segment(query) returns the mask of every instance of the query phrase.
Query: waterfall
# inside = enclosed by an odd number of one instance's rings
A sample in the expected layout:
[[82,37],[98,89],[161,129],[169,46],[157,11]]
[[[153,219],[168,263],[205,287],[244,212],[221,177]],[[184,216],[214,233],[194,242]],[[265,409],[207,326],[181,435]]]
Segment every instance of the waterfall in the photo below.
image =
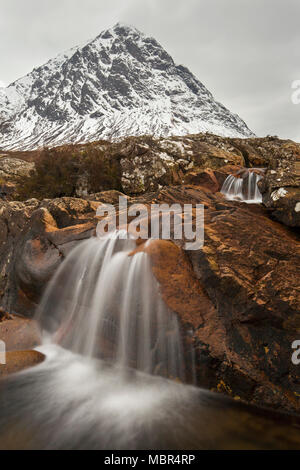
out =
[[258,182],[263,178],[262,174],[264,170],[250,169],[244,169],[233,175],[229,175],[226,179],[220,192],[225,195],[228,200],[239,200],[248,203],[262,203],[262,196],[259,190],[258,186]]
[[136,241],[120,239],[120,231],[111,238],[92,238],[79,244],[64,260],[48,286],[38,309],[37,316],[43,327],[50,336],[51,341],[82,355],[110,360],[122,368],[133,367],[146,373],[185,380],[185,373],[182,344],[177,316],[169,310],[161,298],[158,284],[152,273],[150,262],[147,254],[141,252],[131,256],[130,254],[136,247]]

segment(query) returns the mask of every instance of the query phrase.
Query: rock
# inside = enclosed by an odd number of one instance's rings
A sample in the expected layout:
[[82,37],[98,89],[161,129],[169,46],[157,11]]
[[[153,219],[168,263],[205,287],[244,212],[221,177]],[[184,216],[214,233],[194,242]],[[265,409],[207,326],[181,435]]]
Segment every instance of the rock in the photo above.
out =
[[286,225],[293,227],[300,227],[300,145],[292,144],[286,147],[286,152],[284,156],[276,157],[272,159],[265,176],[264,180],[260,182],[259,186],[263,196],[263,202],[266,207],[271,209],[273,217]]
[[282,187],[275,190],[270,194],[265,195],[263,200],[264,204],[272,210],[272,216],[284,224],[293,227],[300,227],[300,187]]
[[[174,312],[180,317],[182,324],[182,333],[184,337],[185,352],[187,364],[191,364],[193,360],[191,356],[191,346],[195,347],[196,342],[206,343],[206,347],[209,352],[211,362],[223,359],[225,344],[225,330],[218,318],[218,312],[207,294],[202,284],[197,279],[187,256],[180,248],[170,241],[162,240],[154,240],[149,243],[140,245],[137,250],[146,252],[151,258],[153,272],[160,285],[163,299],[173,312]],[[198,383],[209,386],[208,374],[214,374],[213,370],[209,371],[207,367],[202,367],[202,359],[195,364]],[[186,371],[192,373],[192,367],[188,367]],[[190,374],[189,379],[192,382],[194,378]]]
[[198,170],[212,169],[216,169],[228,164],[237,165],[243,165],[244,161],[240,152],[235,150],[231,145],[226,145],[226,139],[223,139],[223,145],[221,146],[219,140],[214,146],[207,136],[205,138],[201,135],[194,135],[194,136],[162,138],[159,139],[147,138],[147,144],[140,152],[140,144],[137,143],[143,138],[133,138],[131,145],[121,152],[122,184],[124,191],[128,194],[140,194],[149,191],[154,191],[163,186],[167,186],[173,184],[181,184],[183,181],[197,183],[197,175],[201,172]]
[[64,197],[55,199],[42,201],[40,207],[44,207],[51,215],[55,221],[57,228],[61,228],[83,224],[88,222],[94,217],[98,207],[100,203],[96,200],[88,200],[72,197]]
[[[198,384],[262,406],[270,406],[288,411],[300,412],[300,401],[298,395],[299,372],[296,366],[292,364],[292,342],[298,339],[300,302],[298,274],[300,266],[299,244],[295,234],[269,218],[267,210],[260,206],[243,204],[225,200],[218,194],[213,195],[194,186],[186,186],[164,189],[152,196],[152,202],[179,203],[203,203],[205,207],[205,243],[202,250],[186,252],[184,258],[190,260],[194,273],[186,262],[182,261],[182,252],[166,242],[152,242],[147,249],[153,260],[155,274],[160,282],[164,299],[170,307],[176,311],[182,320],[184,330],[195,346]],[[199,301],[194,301],[188,286],[194,286],[195,275],[198,281],[192,291]]]
[[5,179],[0,179],[0,199],[7,200],[13,200],[16,190],[16,185],[10,181],[6,181]]
[[268,167],[274,159],[280,158],[278,159],[286,158],[289,154],[291,147],[299,147],[299,145],[289,140],[282,140],[275,136],[269,136],[262,138],[238,139],[231,139],[232,146],[241,151],[244,159],[246,167]]
[[238,148],[244,157],[245,166],[250,167],[254,166],[255,167],[262,167],[266,165],[266,159],[268,159],[268,152],[265,152],[263,145],[257,146],[254,144],[260,139],[247,139],[243,140],[239,139],[234,139],[233,142],[234,146]]
[[33,320],[23,318],[10,315],[7,314],[5,318],[0,321],[0,340],[5,342],[6,347],[6,351],[25,350],[33,348],[41,344],[41,333],[38,326],[37,322]]
[[[223,183],[224,167],[232,166],[236,169],[240,167],[261,168],[269,167],[274,160],[283,160],[289,158],[290,153],[299,149],[299,145],[289,141],[284,141],[274,137],[242,139],[226,138],[207,134],[200,134],[169,137],[165,138],[161,137],[155,138],[150,136],[128,137],[118,142],[102,141],[79,145],[65,145],[57,148],[54,153],[70,163],[68,169],[70,180],[75,184],[73,189],[63,184],[59,186],[61,192],[68,191],[68,195],[73,195],[83,199],[99,201],[106,195],[93,194],[97,189],[91,189],[95,184],[94,173],[98,167],[99,175],[95,178],[101,188],[119,190],[130,196],[135,196],[151,191],[156,191],[162,187],[172,185],[180,185],[184,183],[200,184],[197,179],[205,178],[204,170],[213,171],[219,184]],[[11,152],[9,157],[10,161],[20,161],[20,167],[28,172],[41,157],[41,151],[34,152]],[[47,196],[42,194],[40,180],[35,180],[35,190],[30,186],[32,194],[24,194],[29,197],[38,195],[42,198]],[[86,163],[89,157],[93,157],[93,166],[87,171]],[[101,159],[104,166],[101,171],[97,165]],[[100,181],[103,176],[103,170],[106,176]],[[31,164],[24,160],[32,160]],[[11,190],[3,188],[6,192]],[[70,194],[75,189],[75,194]]]
[[16,158],[4,155],[0,155],[0,179],[16,181],[19,177],[29,176],[30,172],[34,169],[34,163],[25,161],[21,159]]
[[235,173],[243,168],[244,167],[232,165],[225,165],[219,169],[215,170],[214,171],[215,178],[217,179],[219,186],[220,190],[222,188],[223,184],[228,176],[231,174],[235,174]]
[[244,166],[245,164],[243,157],[237,149],[231,148],[231,150],[227,149],[226,146],[220,148],[205,142],[199,142],[196,147],[194,157],[195,166],[202,168],[210,168],[217,169],[228,164],[238,166]]
[[96,223],[96,212],[99,202],[87,201],[74,198],[62,198],[49,201],[43,201],[31,200],[23,203],[19,202],[0,202],[0,306],[10,313],[16,313],[26,316],[32,316],[45,286],[57,268],[61,261],[76,244],[94,234]]
[[274,137],[242,139],[223,138],[209,134],[198,134],[178,137],[159,138],[145,137],[130,137],[119,143],[113,145],[110,150],[114,158],[119,158],[121,165],[121,179],[124,193],[131,195],[137,195],[152,191],[156,191],[161,187],[172,185],[180,185],[182,182],[206,186],[216,192],[216,182],[208,181],[208,171],[213,179],[211,170],[221,187],[226,177],[232,172],[244,167],[257,168],[265,168],[271,165],[272,161],[277,158],[281,160],[289,156],[291,148],[296,149],[300,146],[290,141],[284,141]]
[[19,372],[21,371],[39,364],[45,360],[45,356],[41,353],[36,351],[32,351],[10,351],[6,353],[6,364],[0,364],[0,379],[4,379],[7,375]]
[[[178,163],[173,157],[164,152],[157,155],[150,151],[145,154],[133,156],[132,158],[121,159],[122,179],[122,186],[125,193],[130,194],[138,194],[150,191],[157,190],[160,186],[164,186],[170,184],[174,181],[181,182],[183,178],[183,174]],[[187,168],[191,163],[187,159],[186,164]]]
[[[135,195],[129,202],[146,204],[149,210],[153,203],[203,204],[205,209],[205,242],[202,250],[183,252],[184,240],[158,241],[146,245],[140,240],[138,249],[146,250],[152,260],[154,274],[160,283],[163,297],[180,318],[185,344],[194,346],[198,384],[245,401],[300,414],[298,367],[292,364],[292,342],[299,339],[300,326],[299,319],[299,242],[294,231],[275,220],[287,221],[290,226],[298,220],[290,217],[288,208],[285,217],[282,204],[275,207],[275,202],[286,199],[286,192],[298,187],[298,177],[290,169],[287,156],[292,156],[297,164],[295,145],[275,138],[261,139],[247,139],[247,154],[236,139],[225,139],[209,135],[167,139],[137,138],[113,145],[114,155],[125,161],[128,174],[133,174],[131,190]],[[96,209],[101,202],[115,201],[119,193],[100,195],[98,202],[85,199],[62,198],[53,201],[0,202],[0,303],[8,313],[18,312],[31,317],[46,285],[68,252],[81,241],[93,235],[97,224]],[[218,191],[227,175],[242,168],[244,163],[257,165],[258,155],[264,167],[268,167],[265,178],[261,183],[266,207],[226,200]],[[268,194],[275,192],[276,200],[268,207]],[[189,175],[193,184],[181,184]],[[284,183],[275,181],[285,175]],[[161,154],[168,154],[166,159],[157,156]],[[139,181],[143,182],[143,189],[139,190]],[[298,201],[294,206],[298,215]],[[276,211],[281,211],[281,216],[276,216]]]
[[3,321],[12,319],[12,316],[1,307],[0,310],[0,322],[4,322]]
[[21,178],[25,176],[29,176],[31,171],[34,169],[34,163],[27,162],[23,160],[5,155],[0,155],[0,199],[12,199],[15,193],[16,189],[16,184],[19,180]]
[[128,199],[130,198],[123,193],[119,191],[113,190],[109,190],[111,191],[105,191],[93,194],[88,195],[88,200],[100,202],[104,204],[110,204],[114,205],[119,203],[119,197],[123,197]]
[[191,184],[203,187],[208,189],[214,193],[220,191],[221,187],[221,186],[215,175],[215,173],[210,169],[203,170],[201,169],[199,170],[190,171],[185,177],[185,183]]

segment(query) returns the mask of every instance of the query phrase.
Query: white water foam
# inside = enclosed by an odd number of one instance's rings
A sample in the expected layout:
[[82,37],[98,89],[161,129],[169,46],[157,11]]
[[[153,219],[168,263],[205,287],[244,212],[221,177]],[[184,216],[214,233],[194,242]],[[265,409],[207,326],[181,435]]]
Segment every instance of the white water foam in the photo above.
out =
[[116,233],[114,237],[101,239],[93,238],[83,242],[71,252],[61,265],[48,287],[39,307],[37,316],[43,326],[50,335],[52,342],[56,342],[69,349],[85,356],[109,359],[121,368],[133,367],[146,373],[185,380],[185,371],[179,323],[177,316],[167,308],[161,297],[158,284],[153,275],[148,256],[142,252],[132,255],[131,253],[136,247],[135,240],[120,240],[120,233]]
[[[48,332],[50,343],[37,349],[46,355],[45,362],[0,381],[0,449],[87,449],[126,450],[137,449],[162,450],[296,448],[300,446],[300,433],[279,423],[277,415],[274,419],[263,418],[256,412],[239,408],[239,403],[208,392],[151,374],[179,377],[184,373],[178,322],[176,317],[163,303],[159,294],[159,288],[152,274],[148,258],[144,253],[129,256],[136,243],[130,240],[122,241],[117,236],[113,239],[91,239],[80,244],[65,260],[49,285],[39,309],[40,319]],[[109,358],[111,362],[95,359],[99,353]],[[137,371],[127,365],[134,365],[145,372]],[[65,346],[57,345],[52,342],[57,341]]]
[[220,192],[225,195],[228,200],[236,200],[241,201],[247,203],[262,203],[262,195],[258,187],[258,183],[262,178],[263,176],[255,171],[249,170],[243,170],[235,175],[229,175],[226,179]]

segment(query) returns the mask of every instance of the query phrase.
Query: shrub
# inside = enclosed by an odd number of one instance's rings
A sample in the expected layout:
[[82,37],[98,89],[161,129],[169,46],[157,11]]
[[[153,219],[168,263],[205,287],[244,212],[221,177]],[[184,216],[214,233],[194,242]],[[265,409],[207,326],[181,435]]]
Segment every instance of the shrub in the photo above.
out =
[[88,144],[81,148],[72,145],[53,148],[44,148],[35,159],[35,169],[28,177],[24,177],[18,181],[17,188],[18,199],[25,200],[31,198],[43,199],[46,198],[69,197],[76,196],[79,180],[83,180],[87,187],[88,193],[94,193],[109,189],[121,190],[121,173],[119,160],[106,152],[99,146]]
[[38,198],[36,199],[52,198],[75,195],[77,178],[80,166],[78,156],[72,152],[67,151],[64,147],[50,149],[45,147],[36,160],[36,166],[29,176],[19,180],[17,188],[19,199]]
[[88,145],[84,152],[82,154],[81,168],[86,176],[88,191],[91,193],[96,193],[101,191],[114,189],[115,190],[122,190],[121,183],[121,170],[119,160],[109,154],[99,147],[91,145]]

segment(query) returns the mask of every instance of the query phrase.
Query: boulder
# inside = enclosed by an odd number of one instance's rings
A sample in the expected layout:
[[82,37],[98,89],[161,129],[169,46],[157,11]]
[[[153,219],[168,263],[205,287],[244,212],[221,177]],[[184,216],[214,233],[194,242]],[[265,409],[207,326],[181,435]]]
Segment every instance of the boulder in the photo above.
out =
[[34,320],[28,319],[6,314],[0,321],[0,340],[5,342],[6,351],[27,350],[35,347],[41,344],[41,333],[38,324]]
[[15,181],[20,177],[29,176],[30,172],[34,169],[34,163],[23,160],[5,155],[0,155],[0,179]]
[[[50,158],[58,155],[70,164],[64,169],[70,178],[63,178],[57,189],[59,196],[68,195],[73,195],[83,199],[92,199],[91,194],[97,190],[108,189],[120,190],[128,195],[136,196],[151,191],[156,191],[161,187],[186,183],[198,184],[196,175],[200,176],[200,170],[209,170],[218,171],[227,166],[242,167],[269,167],[274,159],[282,160],[288,157],[292,147],[294,152],[300,146],[290,141],[281,140],[275,137],[239,139],[221,137],[206,133],[193,135],[162,137],[156,138],[150,136],[128,137],[118,142],[101,141],[79,145],[66,145],[56,148],[46,156],[46,162]],[[9,176],[9,181],[16,182],[16,176],[20,177],[21,173],[28,175],[42,156],[43,150],[32,152],[12,152],[3,158],[3,167]],[[48,173],[44,174],[47,170],[47,164],[38,178],[33,178],[33,184],[26,185],[27,191],[31,191],[32,195],[25,193],[25,197],[49,197],[49,186],[43,195],[41,180],[49,183]],[[24,197],[24,189],[21,182],[19,197]],[[92,167],[85,167],[90,157],[93,161]],[[52,186],[56,181],[55,172],[52,176]],[[97,192],[94,199],[101,202]],[[3,190],[10,192],[9,188]],[[73,184],[63,184],[69,182]]]
[[266,207],[270,208],[272,211],[272,216],[284,224],[291,227],[300,227],[300,187],[285,187],[281,187],[275,190],[270,193],[265,194],[263,201]]
[[234,174],[243,168],[244,167],[232,165],[226,165],[221,168],[217,170],[214,171],[215,178],[216,178],[219,184],[220,189],[222,189],[223,184],[228,176],[232,174]]
[[202,250],[184,252],[166,242],[152,242],[145,247],[153,261],[153,271],[160,283],[165,301],[181,318],[184,332],[188,332],[188,340],[193,342],[195,349],[198,384],[259,405],[300,412],[300,404],[298,391],[299,375],[297,367],[292,362],[292,343],[298,339],[300,298],[298,290],[300,261],[299,244],[295,234],[277,222],[270,220],[267,210],[260,206],[243,204],[224,200],[220,194],[210,194],[198,187],[186,186],[164,189],[151,198],[156,202],[201,203],[205,204],[205,243]]
[[108,191],[103,191],[98,193],[90,194],[87,199],[91,201],[95,201],[100,202],[104,204],[110,204],[114,205],[119,203],[119,197],[123,197],[128,199],[130,198],[123,193],[119,191],[114,190],[110,190]]
[[[297,165],[295,146],[275,139],[249,139],[245,143],[255,150],[252,157],[239,149],[236,140],[207,135],[165,139],[138,138],[123,148],[116,142],[114,150],[125,161],[128,174],[133,174],[131,192],[136,193],[131,202],[146,204],[149,210],[152,203],[203,204],[205,211],[205,242],[202,250],[184,251],[184,240],[156,241],[146,245],[140,240],[138,249],[146,250],[152,260],[153,272],[160,284],[164,300],[179,316],[186,345],[194,347],[197,380],[200,385],[248,402],[292,412],[300,412],[298,367],[292,364],[292,343],[300,338],[299,312],[299,243],[295,231],[275,220],[286,221],[275,213],[283,207],[268,206],[267,196],[282,187],[288,191],[298,187],[297,175],[288,167],[281,173],[283,164],[291,165],[284,157],[292,154]],[[74,198],[61,198],[53,200],[0,203],[0,303],[10,314],[17,312],[30,318],[50,278],[69,251],[81,241],[93,235],[97,224],[96,209],[102,202],[109,202],[109,195],[97,197],[98,201]],[[258,163],[257,154],[261,158],[260,163],[269,168],[261,185],[267,207],[226,200],[218,191],[227,174],[241,169],[247,159],[250,166]],[[151,160],[155,148],[169,157]],[[295,226],[295,218],[285,215],[290,225]],[[192,183],[180,184],[189,175]],[[119,194],[114,193],[110,195],[113,204]],[[139,191],[139,181],[143,182],[143,189]],[[284,177],[284,181],[274,181]]]
[[216,177],[215,173],[211,169],[207,169],[203,170],[201,169],[200,169],[188,172],[184,179],[185,183],[191,184],[203,187],[208,189],[214,193],[217,192],[221,190],[221,185],[217,178]]
[[20,178],[31,175],[29,174],[34,168],[35,164],[30,162],[25,161],[17,158],[6,155],[0,155],[0,199],[12,200],[15,194],[16,190],[16,185]]
[[26,202],[0,202],[0,306],[10,313],[16,313],[29,317],[33,316],[39,300],[46,285],[62,260],[76,244],[94,234],[96,223],[96,210],[100,203],[73,198],[63,198],[46,201],[31,200]]
[[270,163],[264,179],[260,182],[259,186],[263,196],[263,204],[272,211],[272,216],[277,220],[291,227],[300,227],[300,145],[292,144],[286,147],[286,154],[282,157],[275,156]]
[[211,387],[211,379],[215,383],[214,370],[209,368],[204,356],[199,355],[195,364],[196,371],[193,371],[193,354],[196,344],[205,344],[211,363],[215,361],[222,361],[225,348],[225,329],[218,317],[218,312],[208,295],[202,283],[198,280],[186,255],[180,248],[170,241],[162,240],[154,240],[149,243],[144,243],[138,247],[137,252],[143,251],[150,255],[153,272],[160,285],[162,297],[171,310],[177,314],[181,320],[183,339],[184,337],[185,358],[187,366],[187,375],[190,382],[194,381],[193,373],[195,373],[197,382],[203,386]]
[[16,373],[37,365],[45,360],[45,356],[41,353],[37,351],[33,351],[29,350],[30,351],[10,351],[6,353],[6,364],[0,364],[0,379],[4,378],[10,374]]

